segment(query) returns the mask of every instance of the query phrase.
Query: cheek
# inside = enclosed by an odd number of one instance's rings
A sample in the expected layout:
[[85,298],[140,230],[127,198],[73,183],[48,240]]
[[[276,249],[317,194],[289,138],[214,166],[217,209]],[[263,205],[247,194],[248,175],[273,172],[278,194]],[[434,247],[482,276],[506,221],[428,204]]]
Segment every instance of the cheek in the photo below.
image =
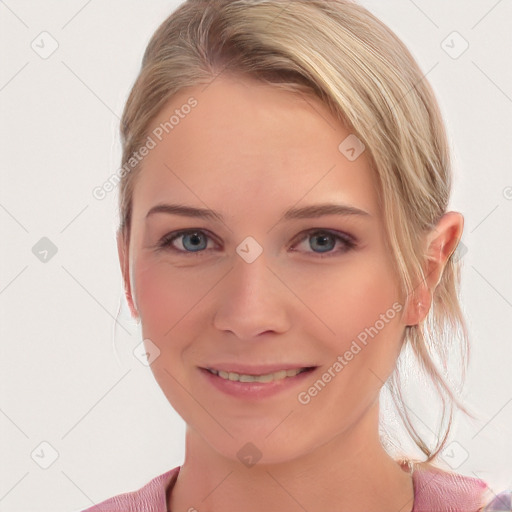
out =
[[[352,405],[357,409],[356,402],[364,397],[371,399],[392,371],[400,350],[403,327],[400,321],[402,305],[399,301],[399,288],[389,267],[384,260],[372,257],[365,258],[361,257],[331,273],[325,271],[317,272],[314,280],[310,279],[309,300],[305,298],[304,302],[311,305],[315,315],[310,317],[308,330],[313,339],[320,340],[326,349],[325,366],[329,369],[342,355],[342,362],[337,367],[340,376],[330,390],[340,402],[355,400]],[[318,326],[324,324],[329,327],[322,330],[319,336]],[[357,390],[353,395],[345,393],[347,389]],[[320,325],[318,318],[323,321]],[[327,399],[329,393],[323,398]]]
[[[332,415],[338,418],[340,424],[353,422],[376,398],[382,386],[394,369],[401,344],[401,334],[403,327],[400,321],[402,306],[399,301],[398,289],[390,273],[384,266],[364,264],[362,260],[359,269],[354,265],[349,269],[341,271],[334,278],[317,280],[311,297],[323,298],[316,302],[316,312],[335,334],[329,333],[326,329],[324,336],[315,338],[325,347],[324,372],[320,383],[310,382],[312,387],[304,390],[307,394],[312,391],[312,403],[319,410],[329,410]],[[312,421],[318,422],[318,428],[322,429],[322,414],[318,414]],[[310,331],[313,337],[313,326]],[[333,403],[337,405],[333,410]]]
[[[204,325],[201,321],[203,298],[212,286],[206,278],[202,281],[196,278],[194,273],[148,257],[145,261],[141,255],[133,267],[134,291],[141,320],[144,339],[149,339],[158,347],[160,354],[153,361],[150,367],[156,381],[170,404],[187,423],[193,425],[207,424],[212,419],[203,417],[203,411],[197,404],[197,400],[192,400],[193,381],[189,361],[193,356],[195,348],[194,340],[198,338]],[[214,424],[210,427],[214,432],[218,425]]]
[[397,313],[399,296],[398,288],[389,269],[381,261],[371,257],[358,257],[337,266],[318,267],[313,275],[304,272],[300,281],[295,278],[294,289],[311,311],[310,322],[326,327],[320,332],[333,342],[333,348],[341,349],[367,327],[374,325],[385,314],[387,318],[385,331],[389,332],[391,324],[397,324],[398,317]]
[[[385,375],[394,364],[400,340],[400,313],[402,306],[399,301],[398,289],[390,274],[383,268],[362,278],[351,296],[351,303],[346,305],[349,331],[344,339],[350,344],[345,350],[356,352],[361,366],[374,368],[376,373],[383,372]],[[362,349],[357,353],[359,347]]]
[[204,308],[208,303],[208,293],[218,279],[218,275],[211,272],[201,272],[191,267],[178,267],[166,261],[164,257],[157,258],[152,255],[147,256],[141,255],[133,266],[134,294],[141,320],[144,337],[149,338],[159,347],[161,351],[179,350],[196,337],[204,327]]
[[372,395],[387,379],[394,367],[400,350],[403,327],[400,321],[401,312],[403,307],[399,300],[398,289],[388,273],[382,272],[370,273],[359,279],[354,277],[354,284],[360,283],[358,287],[347,296],[348,300],[344,304],[345,314],[341,315],[336,327],[340,333],[337,353],[343,355],[345,376],[351,381],[355,389],[361,389],[362,395]]
[[134,265],[133,269],[134,287],[135,298],[146,337],[162,340],[173,332],[174,327],[198,299],[197,287],[193,286],[185,277],[174,269],[170,265],[160,261],[156,262],[151,258],[141,257]]
[[[172,292],[170,286],[162,278],[161,273],[156,266],[145,263],[143,259],[134,264],[134,284],[135,296],[142,324],[152,331],[161,332],[165,327],[169,328],[172,324],[173,320],[172,316],[178,305],[177,294]],[[167,318],[168,325],[164,327],[163,322]]]

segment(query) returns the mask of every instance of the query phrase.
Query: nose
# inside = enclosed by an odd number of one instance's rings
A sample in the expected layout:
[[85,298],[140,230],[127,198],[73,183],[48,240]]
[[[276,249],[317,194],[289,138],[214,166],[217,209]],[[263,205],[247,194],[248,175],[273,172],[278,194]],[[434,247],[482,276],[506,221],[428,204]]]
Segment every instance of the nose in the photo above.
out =
[[293,296],[279,278],[276,271],[270,269],[264,252],[254,261],[249,263],[237,255],[234,259],[233,267],[217,288],[217,294],[215,305],[214,325],[216,329],[233,333],[241,340],[252,340],[264,333],[284,333],[290,328],[290,309],[293,305]]

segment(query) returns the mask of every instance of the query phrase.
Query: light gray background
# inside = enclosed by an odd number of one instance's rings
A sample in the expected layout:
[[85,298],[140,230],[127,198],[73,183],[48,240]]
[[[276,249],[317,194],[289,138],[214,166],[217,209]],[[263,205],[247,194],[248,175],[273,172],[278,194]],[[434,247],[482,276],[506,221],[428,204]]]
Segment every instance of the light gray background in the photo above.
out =
[[[175,1],[93,0],[52,1],[0,0],[0,30],[2,62],[0,71],[1,155],[0,221],[2,232],[0,283],[1,346],[0,397],[1,466],[0,511],[78,511],[108,497],[140,487],[150,479],[182,462],[184,425],[163,396],[150,371],[131,354],[140,341],[139,330],[126,312],[115,243],[117,219],[115,192],[100,202],[91,195],[94,187],[102,184],[120,165],[118,123],[125,100],[139,68],[145,45],[161,21],[179,4]],[[472,334],[472,361],[465,394],[467,402],[483,415],[477,424],[459,418],[445,461],[461,473],[486,479],[497,492],[512,484],[512,384],[511,379],[512,255],[511,232],[512,206],[512,73],[510,68],[512,4],[508,0],[422,0],[362,1],[403,39],[418,60],[439,97],[453,147],[456,178],[452,207],[465,216],[463,302]],[[50,239],[59,251],[44,264],[31,249],[43,237]],[[428,407],[413,410],[428,431],[435,428]],[[47,31],[59,46],[49,58],[42,58],[30,45],[49,50],[51,42],[42,32]],[[45,470],[41,466],[51,462],[53,450],[59,457]],[[470,47],[459,57],[466,40]]]

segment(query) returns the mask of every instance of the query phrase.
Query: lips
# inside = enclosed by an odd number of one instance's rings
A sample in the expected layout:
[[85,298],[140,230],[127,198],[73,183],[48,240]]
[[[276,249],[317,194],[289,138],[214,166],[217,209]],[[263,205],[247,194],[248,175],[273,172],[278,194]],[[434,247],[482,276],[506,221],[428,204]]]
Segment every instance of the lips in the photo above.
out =
[[245,375],[260,376],[288,370],[308,370],[316,368],[316,366],[308,364],[289,364],[285,363],[268,365],[248,365],[237,363],[217,363],[206,365],[202,368],[206,370],[217,372],[223,371],[229,373],[235,373],[241,375]]
[[[274,397],[303,385],[319,367],[293,364],[268,365],[212,364],[212,366],[198,367],[201,382],[206,383],[226,395],[242,400],[257,401]],[[247,373],[240,373],[214,369],[223,367],[229,370],[236,369]],[[270,370],[278,370],[273,372]]]

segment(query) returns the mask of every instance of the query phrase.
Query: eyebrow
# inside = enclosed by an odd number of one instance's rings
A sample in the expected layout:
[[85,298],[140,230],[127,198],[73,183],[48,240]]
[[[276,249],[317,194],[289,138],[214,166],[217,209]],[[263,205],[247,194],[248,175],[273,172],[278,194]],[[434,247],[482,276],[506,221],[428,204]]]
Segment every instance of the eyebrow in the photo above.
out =
[[[315,218],[327,215],[371,217],[370,213],[352,206],[332,203],[324,203],[298,208],[292,208],[285,211],[281,217],[281,220],[289,220]],[[216,220],[224,223],[223,215],[213,210],[173,204],[158,204],[150,209],[146,215],[146,219],[152,215],[159,213],[189,217],[199,218],[207,220]]]

